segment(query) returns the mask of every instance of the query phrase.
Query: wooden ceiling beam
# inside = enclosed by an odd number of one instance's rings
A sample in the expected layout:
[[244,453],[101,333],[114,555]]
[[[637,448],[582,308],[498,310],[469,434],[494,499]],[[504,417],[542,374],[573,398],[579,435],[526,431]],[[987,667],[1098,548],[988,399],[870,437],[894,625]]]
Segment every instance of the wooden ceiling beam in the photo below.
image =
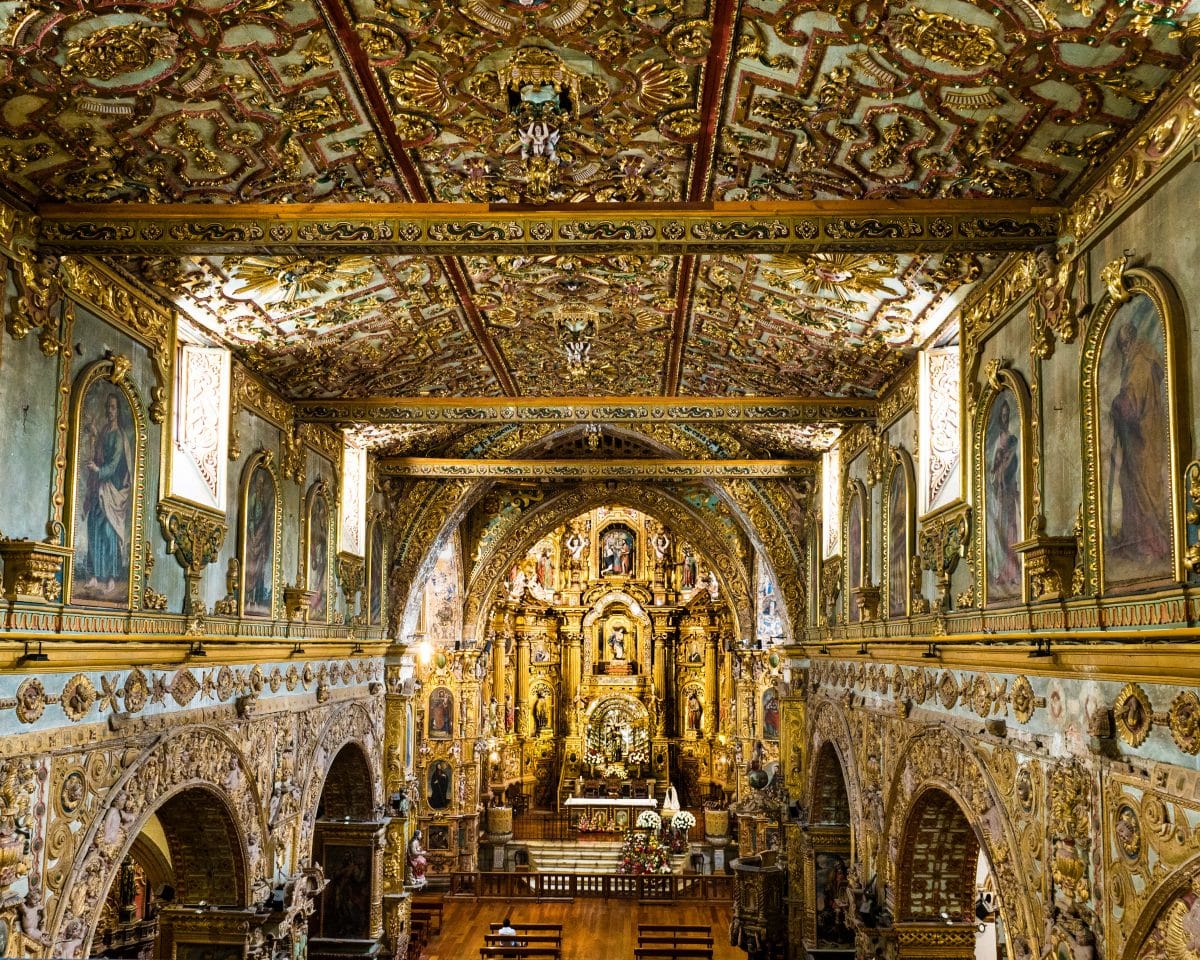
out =
[[464,397],[460,398],[383,398],[356,400],[312,400],[296,402],[297,416],[302,421],[342,425],[365,424],[452,424],[473,425],[537,423],[585,424],[590,423],[615,425],[654,422],[679,423],[784,423],[837,424],[873,421],[878,403],[873,399],[806,397],[667,398],[663,397],[553,398]]
[[55,204],[39,207],[39,242],[47,249],[63,253],[150,255],[258,254],[272,256],[360,254],[375,255],[552,254],[752,254],[756,253],[1006,251],[1030,249],[1058,239],[1062,209],[1053,205],[1007,200],[908,200],[783,201],[616,205],[559,205],[540,207],[457,203],[405,204]]
[[709,478],[775,478],[780,479],[815,478],[820,461],[797,459],[762,460],[712,460],[639,458],[579,459],[526,459],[470,460],[417,457],[382,457],[376,463],[378,476],[421,479],[466,478],[490,479],[589,480],[599,479],[650,480]]

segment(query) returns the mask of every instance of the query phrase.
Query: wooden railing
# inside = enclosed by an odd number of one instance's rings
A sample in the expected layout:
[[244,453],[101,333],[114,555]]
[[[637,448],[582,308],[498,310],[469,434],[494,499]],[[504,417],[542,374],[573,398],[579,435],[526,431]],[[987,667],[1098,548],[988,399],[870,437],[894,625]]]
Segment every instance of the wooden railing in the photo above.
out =
[[734,878],[726,875],[640,875],[561,873],[456,872],[451,875],[450,895],[505,899],[564,899],[587,898],[621,899],[672,902],[683,901],[714,902],[732,901],[734,891]]

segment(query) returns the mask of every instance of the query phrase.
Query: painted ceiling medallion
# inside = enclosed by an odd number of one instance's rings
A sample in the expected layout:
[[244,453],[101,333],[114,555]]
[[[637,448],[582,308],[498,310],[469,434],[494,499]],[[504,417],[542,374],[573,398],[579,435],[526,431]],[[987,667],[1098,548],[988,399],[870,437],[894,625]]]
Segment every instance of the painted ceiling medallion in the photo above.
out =
[[371,263],[368,257],[318,258],[282,258],[246,257],[233,266],[232,275],[239,283],[230,291],[235,298],[252,297],[268,302],[287,304],[324,294],[340,286],[360,284],[371,272]]

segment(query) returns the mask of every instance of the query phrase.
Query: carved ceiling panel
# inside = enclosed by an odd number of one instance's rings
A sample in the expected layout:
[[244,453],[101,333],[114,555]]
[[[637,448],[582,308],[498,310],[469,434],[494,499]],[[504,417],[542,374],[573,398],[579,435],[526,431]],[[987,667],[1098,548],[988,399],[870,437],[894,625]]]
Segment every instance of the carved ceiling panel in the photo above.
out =
[[466,257],[465,264],[474,289],[473,298],[492,335],[512,365],[515,379],[525,395],[651,395],[661,391],[669,322],[676,303],[673,291],[677,257],[517,257]]
[[271,201],[403,199],[358,96],[338,62],[335,42],[310,0],[266,0],[94,3],[83,0],[33,0],[0,5],[0,175],[13,191],[30,199],[172,201]]
[[1061,198],[1139,116],[1185,62],[1165,5],[1114,0],[942,0],[845,2],[841,0],[750,0],[743,9],[734,77],[723,118],[715,197],[719,199],[984,196]]
[[[413,152],[432,199],[499,202],[679,200],[683,197],[691,147],[699,131],[699,80],[711,37],[704,0],[617,3],[586,0],[445,0],[441,2],[350,0],[351,13],[379,83],[388,98],[398,136]],[[399,57],[390,34],[399,26],[407,47]]]
[[973,284],[995,265],[975,255],[878,255],[818,254],[795,256],[727,256],[702,258],[693,299],[691,334],[686,346],[682,393],[706,395],[780,395],[785,394],[872,395],[913,359],[915,349]]
[[174,261],[141,262],[128,271],[170,293],[188,317],[234,349],[253,369],[275,382],[290,398],[359,397],[382,394],[495,394],[499,391],[492,371],[472,336],[441,264],[436,259],[415,257],[266,258],[226,256]]
[[830,448],[843,431],[843,427],[831,425],[776,423],[739,425],[727,428],[746,444],[756,448],[771,456],[796,459],[817,456]]

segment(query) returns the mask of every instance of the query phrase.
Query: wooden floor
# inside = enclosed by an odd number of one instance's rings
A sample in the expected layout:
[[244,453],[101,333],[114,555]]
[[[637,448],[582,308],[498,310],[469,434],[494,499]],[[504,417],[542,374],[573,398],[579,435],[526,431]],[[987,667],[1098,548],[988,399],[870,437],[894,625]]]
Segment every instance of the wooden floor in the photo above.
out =
[[507,914],[514,923],[550,922],[563,924],[563,960],[630,960],[637,944],[637,924],[711,924],[714,941],[714,960],[745,960],[745,954],[728,944],[728,926],[731,913],[731,905],[665,905],[645,906],[629,900],[580,899],[571,903],[506,902],[501,900],[449,900],[445,902],[442,932],[433,936],[422,956],[426,960],[477,960],[489,923],[502,921]]

